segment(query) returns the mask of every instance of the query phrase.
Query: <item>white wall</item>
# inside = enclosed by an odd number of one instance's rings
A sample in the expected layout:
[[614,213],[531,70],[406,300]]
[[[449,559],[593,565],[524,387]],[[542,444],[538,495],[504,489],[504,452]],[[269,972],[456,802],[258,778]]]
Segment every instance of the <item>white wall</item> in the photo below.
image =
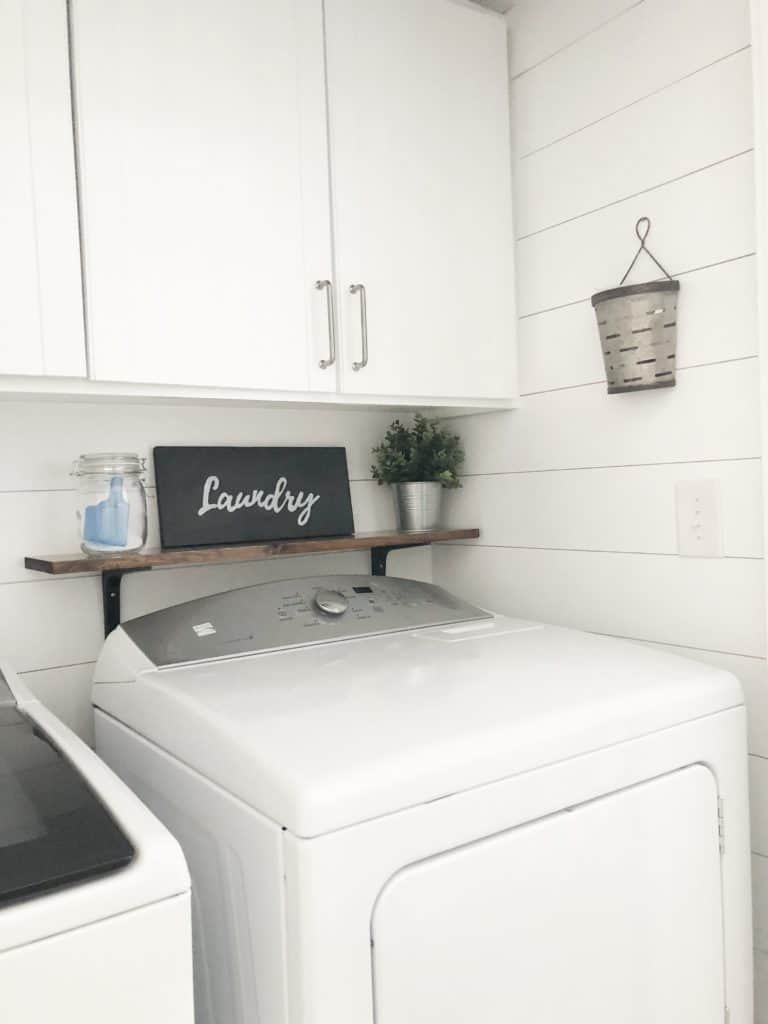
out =
[[[80,453],[90,451],[136,451],[149,457],[154,444],[237,443],[266,444],[340,444],[347,448],[356,529],[360,531],[394,527],[394,514],[388,490],[377,486],[370,478],[370,447],[379,440],[392,416],[389,412],[253,408],[246,406],[211,406],[0,401],[0,612],[0,655],[22,673],[25,682],[63,719],[87,739],[91,736],[89,689],[93,665],[103,639],[100,580],[97,574],[53,577],[23,569],[24,555],[73,552],[78,550],[71,462]],[[123,614],[126,618],[198,596],[267,579],[291,578],[326,572],[370,572],[367,552],[304,556],[222,566],[158,569],[123,579]],[[431,562],[429,548],[391,554],[388,571],[429,579]],[[151,471],[149,475],[150,543],[157,543],[156,499]]]
[[[747,0],[519,0],[510,12],[519,280],[522,410],[454,420],[469,449],[464,488],[450,504],[453,521],[481,525],[481,541],[434,551],[434,580],[474,600],[508,612],[651,643],[731,669],[741,677],[749,700],[759,1021],[768,1021],[768,679],[766,675],[756,313],[749,19]],[[607,396],[590,293],[618,284],[635,248],[634,223],[641,214],[653,219],[649,245],[681,282],[677,388],[635,395]],[[699,478],[720,480],[724,553],[720,559],[681,558],[676,553],[674,483]],[[652,265],[644,262],[638,279],[654,277]]]

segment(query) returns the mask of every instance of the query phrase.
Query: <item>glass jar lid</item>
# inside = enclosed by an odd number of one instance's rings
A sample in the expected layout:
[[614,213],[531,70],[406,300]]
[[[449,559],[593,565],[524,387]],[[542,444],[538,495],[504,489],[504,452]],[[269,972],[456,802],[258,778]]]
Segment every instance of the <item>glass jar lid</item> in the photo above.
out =
[[108,452],[106,453],[85,453],[80,455],[73,465],[72,475],[76,476],[105,474],[110,475],[142,474],[146,468],[146,459],[135,453],[117,452]]

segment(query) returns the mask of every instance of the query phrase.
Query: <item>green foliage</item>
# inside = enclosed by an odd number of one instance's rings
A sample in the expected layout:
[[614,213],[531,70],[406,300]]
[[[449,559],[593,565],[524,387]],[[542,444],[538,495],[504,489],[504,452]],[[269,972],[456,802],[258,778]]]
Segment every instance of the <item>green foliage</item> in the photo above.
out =
[[430,419],[417,412],[412,428],[407,427],[396,419],[389,428],[382,443],[373,449],[375,463],[371,468],[373,477],[380,484],[415,482],[439,482],[446,488],[456,488],[462,486],[457,472],[464,460],[464,451],[459,437],[442,427],[439,419]]

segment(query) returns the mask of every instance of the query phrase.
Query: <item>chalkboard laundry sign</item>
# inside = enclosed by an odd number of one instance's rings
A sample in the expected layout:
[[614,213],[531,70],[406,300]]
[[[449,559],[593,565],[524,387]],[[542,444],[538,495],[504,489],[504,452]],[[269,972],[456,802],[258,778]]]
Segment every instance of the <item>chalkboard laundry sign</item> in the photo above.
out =
[[354,527],[345,448],[340,447],[216,447],[158,446],[153,449],[162,548],[231,544],[274,540],[348,535],[354,532]]

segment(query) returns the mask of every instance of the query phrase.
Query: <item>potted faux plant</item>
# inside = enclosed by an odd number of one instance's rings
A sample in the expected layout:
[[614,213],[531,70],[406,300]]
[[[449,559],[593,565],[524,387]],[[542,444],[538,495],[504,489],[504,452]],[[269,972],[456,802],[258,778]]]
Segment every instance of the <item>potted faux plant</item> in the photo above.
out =
[[445,428],[438,419],[430,419],[417,412],[413,426],[409,427],[396,420],[391,424],[381,444],[372,449],[375,461],[372,467],[372,476],[380,485],[387,484],[392,487],[399,529],[409,532],[422,532],[436,528],[440,521],[443,490],[461,487],[458,471],[464,459],[464,451],[459,437]]

